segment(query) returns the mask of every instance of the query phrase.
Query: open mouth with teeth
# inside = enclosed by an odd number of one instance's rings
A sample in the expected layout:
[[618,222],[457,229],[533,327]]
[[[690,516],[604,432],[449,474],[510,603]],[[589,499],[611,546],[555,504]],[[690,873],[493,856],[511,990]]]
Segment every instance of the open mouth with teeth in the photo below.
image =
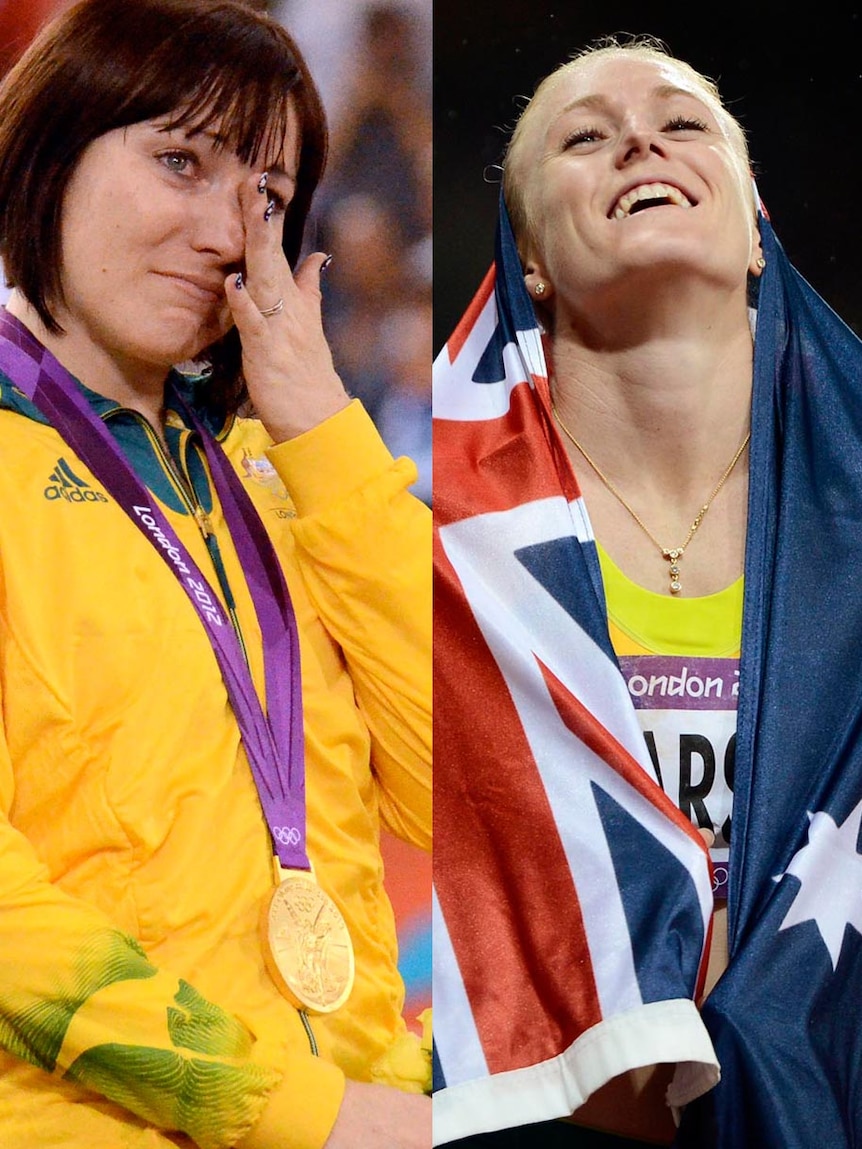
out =
[[661,183],[642,184],[620,196],[608,217],[619,221],[647,208],[670,205],[686,208],[695,206],[682,191],[672,185]]

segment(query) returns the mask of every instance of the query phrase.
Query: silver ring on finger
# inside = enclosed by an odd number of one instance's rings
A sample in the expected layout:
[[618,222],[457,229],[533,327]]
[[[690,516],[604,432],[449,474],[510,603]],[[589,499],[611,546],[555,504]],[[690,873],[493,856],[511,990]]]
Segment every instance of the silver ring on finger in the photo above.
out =
[[281,312],[284,306],[284,302],[283,298],[279,298],[277,302],[271,307],[264,309],[258,309],[262,317],[271,317]]

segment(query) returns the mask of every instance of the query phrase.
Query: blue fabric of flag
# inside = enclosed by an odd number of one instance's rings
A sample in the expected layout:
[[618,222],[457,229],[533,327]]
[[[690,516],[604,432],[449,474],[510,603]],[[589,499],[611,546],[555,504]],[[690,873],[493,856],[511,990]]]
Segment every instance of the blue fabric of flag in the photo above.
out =
[[[669,851],[660,847],[638,820],[610,796],[594,785],[593,789],[612,855],[615,873],[629,924],[636,970],[642,998],[646,1002],[663,1000],[670,996],[685,996],[696,979],[698,968],[696,952],[690,944],[690,938],[702,939],[702,924],[694,909],[696,905],[690,874]],[[678,936],[683,962],[667,961],[667,947],[657,944],[657,930]],[[653,930],[644,927],[648,922],[655,924]]]
[[721,1083],[687,1107],[676,1144],[685,1149],[848,1149],[862,1143],[862,934],[862,858],[858,833],[862,800],[862,342],[790,264],[768,220],[760,220],[766,268],[758,298],[750,473],[750,495],[729,903],[730,965],[702,1009],[722,1067]]

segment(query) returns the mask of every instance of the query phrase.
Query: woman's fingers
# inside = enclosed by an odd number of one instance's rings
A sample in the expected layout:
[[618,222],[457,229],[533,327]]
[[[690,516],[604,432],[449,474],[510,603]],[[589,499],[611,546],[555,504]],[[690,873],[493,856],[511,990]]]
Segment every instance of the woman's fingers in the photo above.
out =
[[320,275],[333,257],[321,252],[311,253],[293,276],[282,248],[284,212],[267,193],[266,172],[259,177],[250,179],[240,191],[246,237],[245,268],[241,278],[237,278],[228,292],[229,302],[236,291],[246,290],[246,299],[240,304],[241,314],[250,315],[249,299],[266,319],[291,309],[293,291],[297,291],[309,300],[320,300]]
[[323,329],[321,313],[320,274],[329,257],[319,251],[307,257],[293,276],[282,249],[283,214],[279,206],[270,208],[267,182],[260,177],[249,179],[239,191],[246,237],[245,270],[225,278],[226,296],[241,339],[244,375],[254,407],[275,441],[283,441],[317,425],[347,405],[349,398],[335,369]]
[[320,252],[313,252],[305,259],[297,271],[295,281],[297,288],[302,292],[309,292],[320,297],[320,290],[321,276],[332,260],[332,255]]
[[244,345],[247,339],[251,341],[265,337],[266,331],[267,317],[263,316],[255,301],[251,296],[243,273],[229,275],[225,281],[225,291],[228,304]]
[[292,285],[292,276],[282,248],[284,214],[274,193],[270,193],[267,184],[267,177],[265,173],[246,181],[239,192],[246,237],[245,264],[245,287],[261,312],[278,306],[279,300],[284,300]]
[[[269,306],[272,310],[271,315],[264,315],[265,309],[253,295],[249,285],[251,280],[242,273],[226,277],[225,289],[228,302],[241,335],[245,332],[252,336],[264,334],[267,330],[267,321],[282,315],[294,315],[299,311],[304,322],[312,317],[322,327],[320,316],[321,290],[320,286],[322,273],[331,261],[332,256],[322,252],[311,253],[303,262],[293,277],[287,267],[287,277],[277,280],[278,295]],[[258,276],[257,284],[265,282],[264,277]]]

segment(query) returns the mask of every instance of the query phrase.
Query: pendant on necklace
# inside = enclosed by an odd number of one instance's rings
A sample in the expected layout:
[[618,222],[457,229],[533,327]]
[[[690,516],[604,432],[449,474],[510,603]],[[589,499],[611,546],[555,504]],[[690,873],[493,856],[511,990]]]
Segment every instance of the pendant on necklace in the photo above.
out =
[[684,547],[668,549],[663,548],[662,553],[669,563],[670,588],[670,593],[675,595],[680,593],[681,589],[681,584],[679,580],[680,572],[679,562],[684,552]]

